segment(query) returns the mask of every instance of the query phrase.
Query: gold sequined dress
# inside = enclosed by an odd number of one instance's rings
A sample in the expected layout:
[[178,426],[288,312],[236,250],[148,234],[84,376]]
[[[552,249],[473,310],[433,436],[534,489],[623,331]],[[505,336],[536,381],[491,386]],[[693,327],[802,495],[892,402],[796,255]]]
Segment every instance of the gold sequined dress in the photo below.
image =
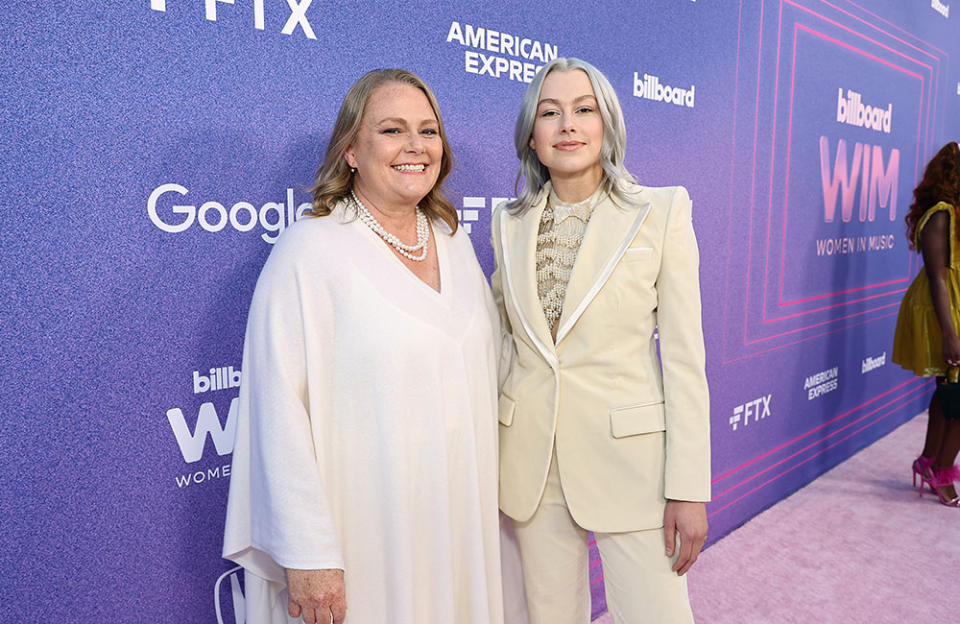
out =
[[[947,367],[942,352],[943,339],[939,322],[932,302],[929,280],[926,270],[921,270],[904,295],[899,312],[894,339],[892,361],[920,376],[947,376]],[[960,262],[957,257],[956,221],[954,207],[945,202],[940,202],[926,211],[917,224],[914,236],[915,247],[920,250],[920,238],[922,229],[933,215],[940,211],[946,211],[949,216],[949,264],[946,279],[952,317],[955,328],[960,329]]]

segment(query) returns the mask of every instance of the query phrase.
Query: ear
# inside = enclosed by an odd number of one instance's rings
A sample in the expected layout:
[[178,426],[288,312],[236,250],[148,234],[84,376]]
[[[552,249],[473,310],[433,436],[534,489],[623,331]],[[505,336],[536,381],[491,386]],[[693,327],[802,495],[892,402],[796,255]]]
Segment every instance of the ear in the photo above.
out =
[[536,151],[536,146],[534,138],[531,135],[531,137],[528,144],[530,148],[531,149],[535,151]]
[[345,149],[343,156],[344,159],[350,168],[356,168],[356,158],[352,146],[352,144]]

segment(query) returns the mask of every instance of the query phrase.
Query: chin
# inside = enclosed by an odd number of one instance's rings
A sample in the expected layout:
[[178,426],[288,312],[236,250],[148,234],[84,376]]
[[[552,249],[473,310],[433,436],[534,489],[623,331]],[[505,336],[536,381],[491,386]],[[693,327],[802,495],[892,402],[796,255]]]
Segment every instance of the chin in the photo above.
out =
[[431,186],[424,189],[408,189],[398,195],[404,203],[416,203],[418,204],[429,194],[433,187]]
[[573,176],[584,175],[590,172],[594,168],[587,166],[589,167],[557,167],[552,169],[551,171],[565,176]]
[[429,185],[425,185],[424,187],[411,191],[410,195],[418,197],[422,199],[428,195],[436,186],[435,181],[432,181]]

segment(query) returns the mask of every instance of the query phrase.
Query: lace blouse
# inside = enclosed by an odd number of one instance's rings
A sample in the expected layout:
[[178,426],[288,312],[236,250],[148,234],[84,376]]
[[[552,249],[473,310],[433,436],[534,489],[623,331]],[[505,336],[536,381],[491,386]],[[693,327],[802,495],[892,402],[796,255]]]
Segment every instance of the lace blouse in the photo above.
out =
[[542,214],[538,232],[536,252],[536,271],[538,294],[548,325],[552,329],[562,313],[564,299],[571,274],[590,217],[602,193],[599,187],[590,197],[583,201],[573,204],[562,202],[551,189],[547,204]]

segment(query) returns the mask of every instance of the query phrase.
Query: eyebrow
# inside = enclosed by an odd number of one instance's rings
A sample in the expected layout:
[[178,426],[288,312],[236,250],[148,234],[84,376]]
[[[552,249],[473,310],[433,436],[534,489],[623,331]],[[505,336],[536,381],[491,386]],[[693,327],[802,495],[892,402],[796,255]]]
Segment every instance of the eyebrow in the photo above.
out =
[[[538,101],[538,106],[547,103],[558,105],[560,104],[559,100],[552,98],[545,98]],[[582,100],[590,99],[594,101],[597,101],[595,96],[590,94],[586,94],[578,97],[573,100],[574,103],[578,102]]]
[[[401,118],[393,117],[390,117],[379,120],[376,125],[380,125],[386,123],[394,123],[403,125],[407,125],[407,120]],[[419,125],[428,124],[438,124],[439,122],[434,118],[425,118],[419,122]]]

